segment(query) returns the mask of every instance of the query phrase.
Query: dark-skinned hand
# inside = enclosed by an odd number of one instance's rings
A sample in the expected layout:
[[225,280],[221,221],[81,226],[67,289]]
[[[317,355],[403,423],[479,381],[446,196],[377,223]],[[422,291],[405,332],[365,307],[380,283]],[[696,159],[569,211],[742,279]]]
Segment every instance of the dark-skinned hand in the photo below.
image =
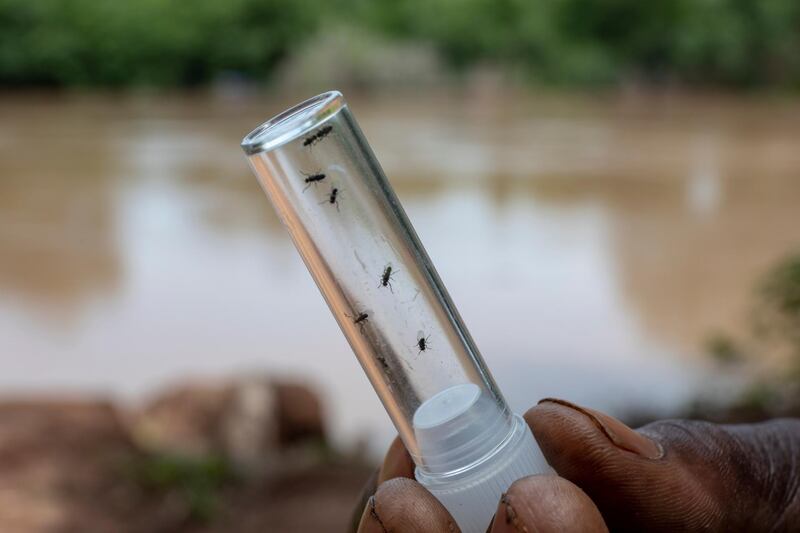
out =
[[[548,461],[558,474],[532,476],[516,481],[501,498],[489,532],[585,532],[624,531],[672,532],[681,531],[769,532],[800,531],[800,420],[782,419],[752,425],[722,425],[686,420],[664,420],[633,430],[608,415],[560,400],[545,399],[524,415]],[[413,480],[413,462],[398,438],[390,448],[370,490],[358,527],[359,533],[411,532],[448,533],[460,531],[450,515],[430,493]]]

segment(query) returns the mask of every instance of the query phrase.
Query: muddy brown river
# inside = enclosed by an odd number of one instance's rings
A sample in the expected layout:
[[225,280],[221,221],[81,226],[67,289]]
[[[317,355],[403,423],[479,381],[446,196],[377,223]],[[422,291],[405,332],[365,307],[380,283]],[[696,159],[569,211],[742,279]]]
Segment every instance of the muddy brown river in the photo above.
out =
[[[800,103],[785,99],[627,95],[477,94],[350,95],[353,109],[493,373],[512,406],[521,411],[543,396],[558,396],[617,413],[640,409],[668,414],[699,394],[730,389],[740,376],[726,375],[703,354],[703,343],[716,332],[739,331],[747,325],[756,281],[776,260],[800,246]],[[335,441],[347,446],[363,439],[376,451],[393,435],[390,423],[302,263],[247,167],[237,143],[252,127],[305,95],[268,96],[195,94],[145,95],[2,94],[0,98],[0,385],[2,393],[84,391],[111,393],[134,401],[161,385],[186,376],[214,376],[253,370],[308,380],[323,393]]]

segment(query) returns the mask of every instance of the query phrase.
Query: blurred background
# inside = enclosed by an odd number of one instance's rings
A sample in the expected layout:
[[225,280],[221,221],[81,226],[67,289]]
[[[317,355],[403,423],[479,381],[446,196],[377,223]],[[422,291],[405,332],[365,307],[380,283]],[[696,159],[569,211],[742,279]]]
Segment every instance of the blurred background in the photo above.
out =
[[612,413],[632,424],[673,416],[744,422],[800,412],[800,3],[795,0],[334,0],[319,3],[308,0],[0,0],[0,531],[166,532],[346,530],[363,484],[396,433],[291,243],[246,165],[238,143],[251,129],[288,106],[328,89],[342,89],[510,404],[521,413],[544,396],[556,396]]

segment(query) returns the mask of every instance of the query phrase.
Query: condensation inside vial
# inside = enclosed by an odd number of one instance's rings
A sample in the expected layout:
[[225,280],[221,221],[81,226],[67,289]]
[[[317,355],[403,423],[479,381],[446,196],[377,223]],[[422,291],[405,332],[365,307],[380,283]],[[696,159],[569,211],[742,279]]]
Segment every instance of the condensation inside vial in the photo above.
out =
[[250,134],[244,144],[254,170],[288,230],[338,322],[417,464],[432,471],[445,471],[491,450],[510,429],[511,415],[380,168],[341,96],[330,92],[325,99],[303,103]]

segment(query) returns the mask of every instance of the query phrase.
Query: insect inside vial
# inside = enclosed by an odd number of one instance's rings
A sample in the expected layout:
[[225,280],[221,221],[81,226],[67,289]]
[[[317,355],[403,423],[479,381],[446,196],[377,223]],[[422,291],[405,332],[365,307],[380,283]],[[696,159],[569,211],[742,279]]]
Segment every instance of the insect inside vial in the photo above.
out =
[[329,203],[335,205],[338,212],[339,208],[338,200],[339,188],[333,187],[330,192],[328,198],[324,201],[319,203],[321,204]]
[[378,288],[383,287],[389,287],[393,293],[393,289],[391,284],[392,274],[393,270],[391,265],[387,265],[384,270],[380,280],[380,283]]
[[319,182],[326,178],[326,174],[322,173],[308,174],[303,173],[306,177],[304,181],[307,185],[303,190],[304,191],[312,185],[314,185]]
[[323,127],[318,131],[317,136],[317,141],[321,140],[329,134],[330,134],[333,129],[333,126],[329,125]]
[[353,321],[353,324],[358,325],[362,331],[365,325],[369,318],[369,312],[365,310],[360,312],[355,316],[347,314],[345,315]]
[[312,146],[321,140],[329,134],[330,134],[334,126],[328,125],[323,127],[315,133],[308,137],[304,139],[303,146],[305,147]]
[[421,330],[418,334],[418,339],[416,345],[418,349],[418,355],[427,350],[430,346],[429,339],[431,335],[425,336]]

